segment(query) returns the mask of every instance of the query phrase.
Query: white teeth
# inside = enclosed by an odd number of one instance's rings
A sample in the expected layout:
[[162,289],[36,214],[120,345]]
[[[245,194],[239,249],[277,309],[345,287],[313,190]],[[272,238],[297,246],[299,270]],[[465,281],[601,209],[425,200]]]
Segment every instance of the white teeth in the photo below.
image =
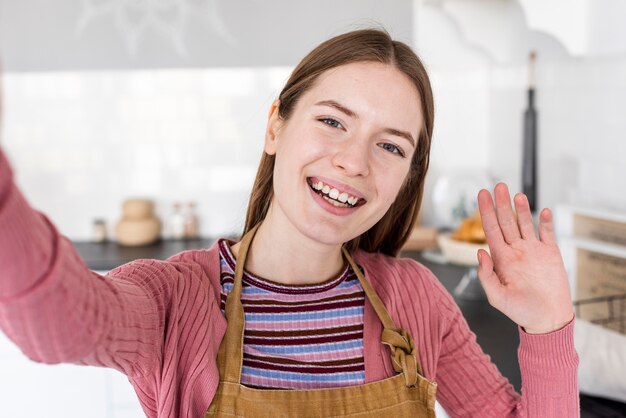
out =
[[348,205],[347,204],[338,202],[329,198],[325,196],[323,196],[323,198],[332,204],[337,207],[348,207]]
[[333,205],[342,207],[353,206],[359,201],[359,198],[352,196],[345,192],[342,192],[337,189],[324,184],[321,180],[316,183],[310,185],[315,190],[319,191],[328,196],[323,196],[326,200],[332,203]]

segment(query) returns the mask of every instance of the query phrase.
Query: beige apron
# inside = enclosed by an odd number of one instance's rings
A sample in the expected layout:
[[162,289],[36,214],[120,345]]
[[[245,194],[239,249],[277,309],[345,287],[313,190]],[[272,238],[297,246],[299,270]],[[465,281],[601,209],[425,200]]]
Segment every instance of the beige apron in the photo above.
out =
[[436,383],[423,377],[413,340],[406,330],[397,329],[381,301],[346,249],[342,246],[342,252],[356,274],[366,294],[383,325],[382,342],[390,347],[393,367],[399,374],[383,380],[362,385],[336,388],[308,390],[268,390],[250,388],[240,384],[243,356],[244,313],[241,301],[243,271],[249,246],[257,229],[258,224],[242,238],[235,269],[234,286],[226,300],[227,329],[219,350],[217,359],[220,376],[220,381],[212,402],[205,414],[205,418],[214,417],[376,417],[386,416],[390,418],[411,417],[434,418]]

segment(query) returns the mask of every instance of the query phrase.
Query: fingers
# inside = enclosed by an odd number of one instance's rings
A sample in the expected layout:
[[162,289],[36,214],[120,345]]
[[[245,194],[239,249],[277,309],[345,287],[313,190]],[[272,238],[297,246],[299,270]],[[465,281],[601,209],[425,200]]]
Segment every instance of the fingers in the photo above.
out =
[[521,234],[517,223],[516,216],[511,205],[511,201],[509,191],[507,185],[504,183],[498,183],[495,188],[494,192],[496,203],[496,211],[499,224],[502,230],[502,233],[506,242],[511,244],[521,239]]
[[521,193],[517,193],[514,198],[515,208],[517,215],[517,221],[521,235],[525,239],[536,239],[536,235],[535,230],[534,223],[528,200],[526,196]]
[[478,270],[477,270],[479,278],[487,296],[490,304],[495,307],[502,291],[502,284],[494,270],[494,266],[493,261],[488,253],[484,250],[480,249],[477,254],[479,263]]
[[492,250],[506,244],[499,224],[490,192],[484,189],[481,189],[478,195],[478,202],[481,219],[488,244]]
[[[517,193],[514,198],[515,212],[512,207],[508,188],[505,183],[498,183],[493,191],[496,201],[495,207],[490,192],[484,189],[479,192],[478,201],[483,226],[490,248],[505,243],[511,244],[523,238],[527,240],[537,239],[533,218],[527,197],[522,193]],[[555,243],[551,212],[542,212],[540,219],[540,232],[544,232],[541,241]]]
[[551,245],[556,245],[556,238],[554,233],[553,218],[551,210],[546,208],[540,212],[539,221],[539,227],[538,227],[540,239],[543,243]]

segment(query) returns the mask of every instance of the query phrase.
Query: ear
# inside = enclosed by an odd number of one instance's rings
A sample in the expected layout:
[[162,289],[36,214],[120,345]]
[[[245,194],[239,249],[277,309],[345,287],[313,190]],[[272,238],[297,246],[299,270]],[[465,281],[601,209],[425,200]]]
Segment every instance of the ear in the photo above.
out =
[[280,100],[276,99],[272,104],[268,113],[268,120],[265,137],[265,144],[264,148],[265,152],[269,155],[275,155],[277,147],[278,132],[282,124],[282,120],[279,116],[278,111]]

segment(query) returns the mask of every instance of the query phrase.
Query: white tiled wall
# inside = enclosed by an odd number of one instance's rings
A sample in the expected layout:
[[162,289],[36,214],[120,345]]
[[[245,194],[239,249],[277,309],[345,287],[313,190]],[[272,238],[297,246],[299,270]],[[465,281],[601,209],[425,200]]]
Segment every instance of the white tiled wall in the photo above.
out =
[[[539,62],[537,74],[537,106],[539,118],[538,138],[539,144],[539,199],[542,206],[554,207],[559,203],[569,203],[595,207],[603,207],[626,211],[626,168],[626,120],[623,116],[626,105],[626,56],[613,56],[602,58],[567,58],[555,59],[548,57]],[[519,182],[521,171],[521,142],[522,122],[521,112],[525,105],[525,98],[520,93],[522,85],[501,83],[494,86],[491,97],[493,116],[490,144],[491,156],[490,164],[499,179],[510,179],[515,183]],[[496,68],[496,72],[510,72],[512,68]]]
[[10,73],[3,76],[4,110],[2,132],[3,143],[14,166],[17,181],[32,205],[50,215],[65,235],[75,239],[89,239],[92,218],[103,217],[108,221],[110,230],[120,217],[122,199],[135,196],[148,197],[156,201],[158,215],[165,219],[174,200],[196,200],[201,220],[201,232],[205,235],[221,235],[238,231],[243,223],[247,199],[261,154],[267,110],[288,76],[289,69],[281,68],[227,69],[62,73]]

